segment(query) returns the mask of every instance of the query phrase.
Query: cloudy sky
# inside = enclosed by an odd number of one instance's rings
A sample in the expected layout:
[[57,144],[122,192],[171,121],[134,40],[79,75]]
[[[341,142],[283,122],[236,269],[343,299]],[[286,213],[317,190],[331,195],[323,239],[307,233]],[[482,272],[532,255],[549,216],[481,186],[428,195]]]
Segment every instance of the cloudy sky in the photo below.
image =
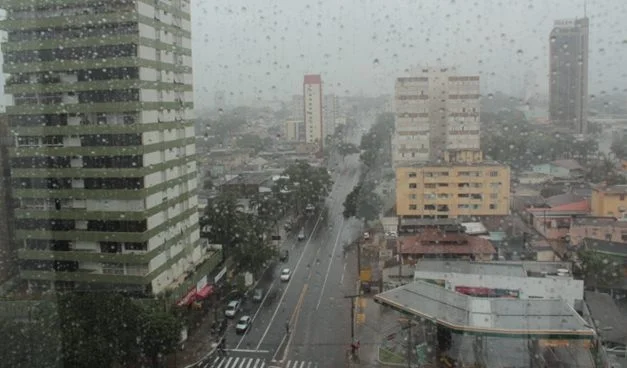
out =
[[[327,90],[341,95],[354,94],[375,95],[392,92],[394,79],[414,65],[440,65],[455,66],[463,73],[481,74],[483,92],[499,90],[515,94],[524,89],[523,76],[535,76],[535,93],[546,93],[547,83],[549,33],[555,19],[581,17],[584,13],[583,0],[233,0],[220,2],[193,0],[193,44],[197,108],[211,106],[216,90],[226,91],[228,104],[248,103],[255,99],[285,98],[302,90],[302,76],[306,73],[321,73]],[[590,19],[590,94],[627,90],[627,68],[622,66],[627,56],[627,0],[588,0],[587,13]]]

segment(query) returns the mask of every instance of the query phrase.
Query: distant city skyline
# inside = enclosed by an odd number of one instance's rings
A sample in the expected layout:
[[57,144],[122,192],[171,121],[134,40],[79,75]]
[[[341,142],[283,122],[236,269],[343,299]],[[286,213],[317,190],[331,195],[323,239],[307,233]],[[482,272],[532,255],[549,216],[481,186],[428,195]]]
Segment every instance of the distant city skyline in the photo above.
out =
[[[546,40],[555,19],[580,18],[584,15],[583,2],[575,4],[567,0],[546,2],[538,0],[503,4],[495,0],[485,0],[478,3],[429,1],[409,4],[404,1],[391,1],[383,4],[351,0],[335,3],[312,3],[301,1],[275,0],[263,3],[235,0],[223,6],[210,6],[201,2],[194,3],[193,10],[196,103],[198,108],[210,107],[215,90],[225,90],[230,105],[247,104],[255,100],[288,100],[291,95],[299,93],[302,74],[320,74],[324,76],[324,90],[339,96],[356,95],[374,96],[393,92],[395,78],[413,65],[430,66],[459,66],[462,74],[479,75],[482,81],[481,90],[519,95],[522,88],[536,88],[530,95],[548,95],[548,76],[549,52]],[[627,75],[619,65],[627,56],[627,25],[623,21],[627,5],[620,0],[608,1],[592,0],[587,3],[590,22],[590,94],[610,93],[625,90]],[[535,82],[529,82],[529,70],[536,75]]]

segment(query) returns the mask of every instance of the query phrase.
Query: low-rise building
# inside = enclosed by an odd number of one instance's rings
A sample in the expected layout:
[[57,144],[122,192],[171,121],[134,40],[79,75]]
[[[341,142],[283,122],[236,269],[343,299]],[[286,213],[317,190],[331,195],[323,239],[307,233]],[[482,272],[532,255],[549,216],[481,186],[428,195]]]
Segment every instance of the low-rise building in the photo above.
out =
[[593,189],[591,201],[591,214],[594,216],[598,216],[615,217],[621,219],[627,219],[627,185],[617,185],[609,186],[605,184],[601,184],[594,187]]
[[503,262],[477,262],[446,260],[421,260],[416,265],[414,276],[414,281],[422,280],[437,283],[446,289],[471,296],[525,299],[560,299],[566,301],[569,305],[574,307],[576,302],[583,300],[584,286],[583,280],[575,280],[572,276],[568,263],[550,262]]
[[622,242],[627,244],[627,221],[619,221],[613,217],[598,217],[590,216],[588,217],[577,217],[572,220],[568,235],[569,235],[570,244],[576,246],[580,246],[584,238],[586,238],[616,242]]
[[489,161],[473,162],[451,162],[431,163],[409,165],[396,168],[396,203],[397,215],[403,217],[432,218],[456,218],[460,216],[500,216],[509,214],[510,182],[510,170],[508,166]]
[[481,237],[468,235],[462,232],[449,232],[432,229],[428,229],[415,235],[410,235],[402,236],[397,239],[397,250],[403,263],[409,263],[424,258],[448,258],[478,260],[492,260],[496,254],[496,250],[489,240]]
[[576,160],[568,159],[563,160],[557,160],[547,163],[535,165],[532,166],[532,171],[536,173],[541,173],[555,178],[574,179],[583,177],[585,173],[584,167],[579,164]]
[[567,193],[548,198],[543,206],[538,208],[537,207],[529,208],[526,211],[528,221],[536,231],[546,238],[551,240],[560,239],[565,239],[569,232],[571,223],[574,217],[588,215],[590,204],[588,199]]

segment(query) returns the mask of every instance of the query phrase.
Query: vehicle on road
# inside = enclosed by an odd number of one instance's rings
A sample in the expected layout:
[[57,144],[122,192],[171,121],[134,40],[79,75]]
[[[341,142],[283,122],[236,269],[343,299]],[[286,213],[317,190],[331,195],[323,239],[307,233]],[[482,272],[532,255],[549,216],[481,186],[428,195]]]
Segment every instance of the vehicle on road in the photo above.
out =
[[290,231],[292,227],[292,226],[291,222],[286,222],[284,225],[285,232],[286,231]]
[[288,281],[290,280],[291,272],[289,268],[283,268],[281,272],[280,279],[282,281]]
[[242,334],[246,332],[250,327],[252,322],[252,320],[250,316],[242,316],[239,320],[236,325],[236,333],[238,334]]
[[305,209],[307,212],[311,213],[315,210],[315,206],[314,205],[310,203],[309,205],[308,203]]
[[289,256],[289,251],[286,249],[285,249],[280,252],[279,259],[282,262],[286,262],[288,260]]
[[263,298],[264,292],[265,291],[261,288],[258,288],[254,290],[252,300],[255,302],[261,302]]
[[386,233],[386,235],[387,237],[392,239],[397,238],[398,235],[396,231],[390,231]]
[[298,235],[297,239],[300,241],[304,240],[305,238],[305,234],[304,229],[301,229]]
[[363,235],[364,240],[368,240],[370,239],[370,235],[369,232],[364,232]]
[[226,317],[230,318],[234,318],[238,311],[239,311],[241,302],[238,300],[233,300],[228,303],[224,313]]

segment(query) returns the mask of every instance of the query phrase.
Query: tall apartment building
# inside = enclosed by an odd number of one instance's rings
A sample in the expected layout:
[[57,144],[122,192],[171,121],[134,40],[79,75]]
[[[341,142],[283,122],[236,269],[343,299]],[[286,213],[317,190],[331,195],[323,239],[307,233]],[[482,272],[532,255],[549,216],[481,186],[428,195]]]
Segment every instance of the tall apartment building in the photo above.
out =
[[323,136],[325,137],[334,133],[336,125],[336,120],[339,116],[339,100],[335,94],[325,94],[323,98],[323,122],[324,132]]
[[323,106],[322,83],[320,75],[305,75],[304,79],[303,90],[305,133],[305,142],[319,145],[319,150],[322,150],[324,141],[323,118]]
[[10,74],[5,86],[8,102],[7,113],[10,127],[15,136],[15,147],[10,151],[14,199],[16,203],[16,239],[21,276],[33,290],[113,288],[144,294],[155,294],[183,279],[188,271],[201,265],[207,254],[200,244],[196,193],[197,173],[194,142],[190,5],[188,0],[142,1],[109,0],[57,1],[37,0],[25,2],[8,0],[0,2],[7,15],[0,25],[8,34],[8,41],[3,44],[4,72]]
[[299,120],[286,120],[283,125],[283,136],[284,140],[292,142],[304,141],[304,122]]
[[479,150],[479,138],[480,88],[478,76],[457,76],[455,72],[445,68],[437,69],[432,68],[419,70],[409,77],[398,78],[395,87],[395,111],[396,115],[395,132],[393,139],[393,160],[396,167],[407,163],[432,161],[442,159],[447,150]]
[[13,241],[13,224],[14,220],[13,207],[13,202],[11,198],[11,182],[9,160],[9,149],[13,144],[13,140],[10,135],[8,125],[8,120],[6,114],[1,114],[0,117],[0,283],[12,277],[16,272],[16,258],[15,249]]
[[509,215],[510,170],[507,166],[494,162],[486,161],[474,150],[465,151],[461,150],[453,153],[446,152],[443,160],[439,162],[417,162],[396,168],[396,208],[397,216],[412,218],[451,218],[496,215]]
[[305,109],[304,102],[304,95],[293,95],[291,100],[290,103],[290,117],[294,120],[303,120],[304,122],[304,113]]
[[569,132],[576,134],[586,134],[588,123],[588,49],[589,24],[588,17],[579,19],[559,20],[554,22],[554,27],[550,33],[549,88],[549,117],[552,124],[564,128]]

